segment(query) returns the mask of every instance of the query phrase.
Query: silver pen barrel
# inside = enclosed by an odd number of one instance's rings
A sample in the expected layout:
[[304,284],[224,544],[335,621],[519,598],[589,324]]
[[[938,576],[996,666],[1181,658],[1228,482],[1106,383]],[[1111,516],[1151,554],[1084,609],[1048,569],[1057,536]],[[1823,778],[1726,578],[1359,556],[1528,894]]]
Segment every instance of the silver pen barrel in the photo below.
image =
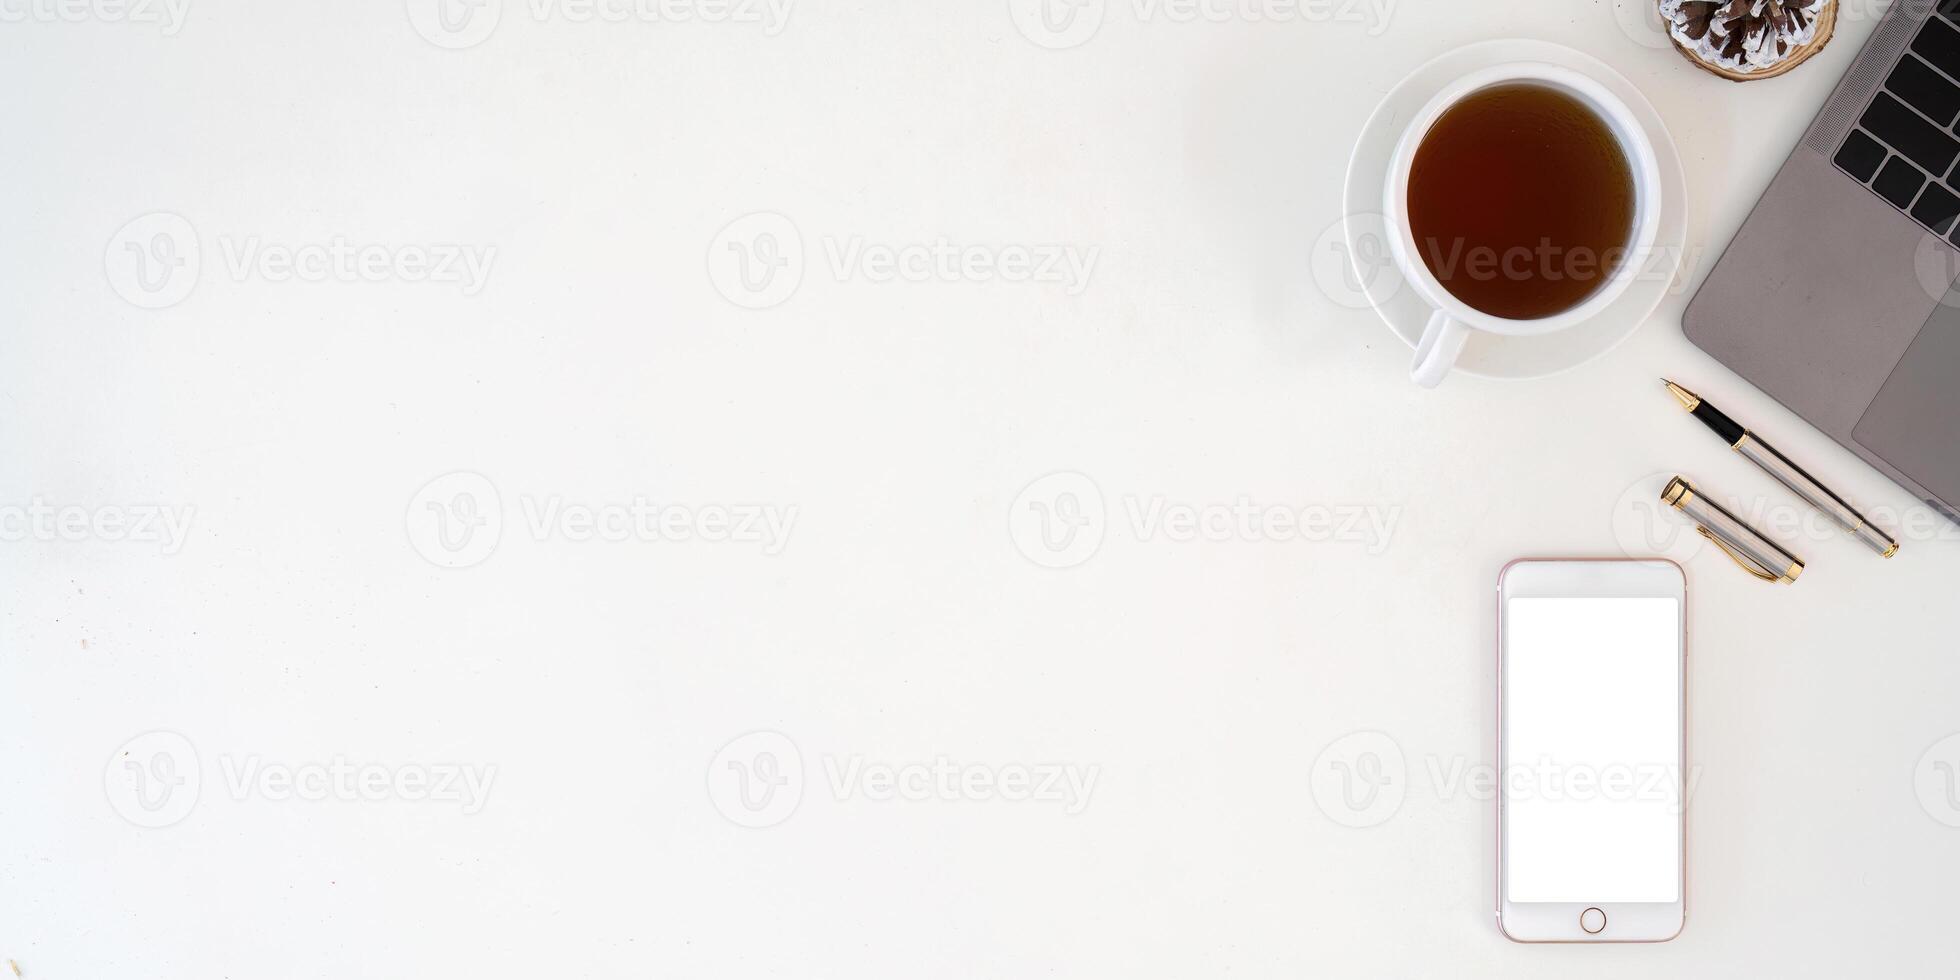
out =
[[1865,543],[1883,557],[1892,557],[1898,551],[1898,543],[1870,523],[1863,515],[1770,445],[1746,430],[1743,435],[1732,447],[1811,505],[1825,514],[1842,529]]

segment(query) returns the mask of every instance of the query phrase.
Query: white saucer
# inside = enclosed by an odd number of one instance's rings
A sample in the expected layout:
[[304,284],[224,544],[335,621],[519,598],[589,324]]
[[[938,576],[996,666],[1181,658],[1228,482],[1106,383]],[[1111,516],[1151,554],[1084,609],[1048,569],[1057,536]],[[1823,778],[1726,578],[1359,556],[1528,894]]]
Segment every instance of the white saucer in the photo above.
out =
[[1657,111],[1629,81],[1601,61],[1578,51],[1541,40],[1491,40],[1457,49],[1420,67],[1389,92],[1362,129],[1348,167],[1344,197],[1346,251],[1363,294],[1393,332],[1413,350],[1430,314],[1429,306],[1404,284],[1390,257],[1381,211],[1388,165],[1408,120],[1450,81],[1479,69],[1513,61],[1547,62],[1586,73],[1623,100],[1646,130],[1659,162],[1662,205],[1654,253],[1634,283],[1595,318],[1568,330],[1537,337],[1504,337],[1473,331],[1455,370],[1487,378],[1531,378],[1549,375],[1578,366],[1609,351],[1631,335],[1666,296],[1681,265],[1687,230],[1685,175],[1674,143]]

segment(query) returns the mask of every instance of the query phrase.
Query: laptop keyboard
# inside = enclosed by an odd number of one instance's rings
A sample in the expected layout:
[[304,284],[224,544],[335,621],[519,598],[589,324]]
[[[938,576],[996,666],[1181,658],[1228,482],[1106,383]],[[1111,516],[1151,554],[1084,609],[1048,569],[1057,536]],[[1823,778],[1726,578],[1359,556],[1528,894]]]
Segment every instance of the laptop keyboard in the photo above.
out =
[[1924,226],[1960,247],[1960,139],[1954,126],[1960,110],[1960,0],[1940,0],[1937,14],[1927,18],[1864,112],[1833,157],[1835,165]]

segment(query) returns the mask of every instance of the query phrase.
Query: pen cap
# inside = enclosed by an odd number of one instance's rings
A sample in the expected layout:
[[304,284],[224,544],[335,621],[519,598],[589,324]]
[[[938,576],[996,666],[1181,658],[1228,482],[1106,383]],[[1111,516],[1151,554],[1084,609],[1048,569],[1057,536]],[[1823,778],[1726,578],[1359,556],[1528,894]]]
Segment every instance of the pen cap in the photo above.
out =
[[1794,582],[1805,568],[1802,561],[1754,529],[1716,502],[1698,493],[1688,481],[1676,475],[1661,493],[1661,501],[1696,522],[1698,531],[1711,540],[1741,566],[1760,578],[1786,583]]

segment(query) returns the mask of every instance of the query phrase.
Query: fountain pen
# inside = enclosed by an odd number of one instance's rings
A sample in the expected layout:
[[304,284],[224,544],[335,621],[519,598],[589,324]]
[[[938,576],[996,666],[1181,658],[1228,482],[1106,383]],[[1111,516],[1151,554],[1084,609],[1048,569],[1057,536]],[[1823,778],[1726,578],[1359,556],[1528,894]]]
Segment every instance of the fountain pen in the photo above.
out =
[[1858,511],[1765,441],[1740,425],[1693,392],[1667,379],[1662,379],[1669,392],[1692,414],[1739,453],[1827,516],[1843,530],[1862,541],[1883,557],[1889,558],[1897,553],[1900,544],[1874,526]]

